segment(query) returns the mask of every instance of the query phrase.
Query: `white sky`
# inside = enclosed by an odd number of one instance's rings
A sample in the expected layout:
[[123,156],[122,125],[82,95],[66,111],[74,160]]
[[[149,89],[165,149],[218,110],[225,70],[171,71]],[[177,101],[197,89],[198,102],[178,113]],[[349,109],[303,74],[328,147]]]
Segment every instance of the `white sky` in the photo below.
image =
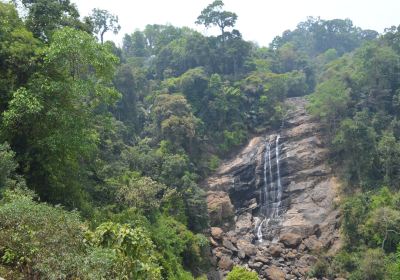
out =
[[[379,32],[383,32],[384,28],[394,25],[400,25],[400,0],[278,0],[224,0],[226,10],[234,12],[239,16],[236,27],[242,34],[245,40],[255,41],[262,46],[267,46],[273,38],[288,29],[294,29],[299,22],[306,20],[307,16],[319,16],[323,19],[350,18],[356,26],[366,29],[373,29]],[[108,34],[105,39],[113,39],[119,46],[124,33],[131,33],[137,29],[142,30],[146,24],[171,24],[175,26],[186,26],[196,29],[204,34],[212,35],[212,31],[196,25],[194,23],[201,10],[214,0],[71,0],[78,6],[81,16],[87,16],[93,8],[105,9],[118,16],[121,27],[120,33],[116,36]]]

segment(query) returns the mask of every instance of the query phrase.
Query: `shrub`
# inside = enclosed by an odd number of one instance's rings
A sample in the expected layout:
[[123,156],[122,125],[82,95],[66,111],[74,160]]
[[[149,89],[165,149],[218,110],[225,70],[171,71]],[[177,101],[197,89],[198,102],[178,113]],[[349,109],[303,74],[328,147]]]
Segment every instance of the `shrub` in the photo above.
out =
[[0,250],[1,262],[18,267],[22,270],[26,279],[30,279],[39,276],[46,279],[63,279],[73,276],[77,276],[83,264],[87,263],[86,256],[86,247],[84,243],[84,233],[86,229],[77,212],[68,212],[59,206],[53,207],[44,203],[38,203],[34,201],[32,195],[27,191],[11,191],[7,190],[0,205]]
[[259,279],[256,272],[250,271],[243,267],[237,266],[235,266],[232,270],[232,271],[228,273],[226,280],[257,280]]

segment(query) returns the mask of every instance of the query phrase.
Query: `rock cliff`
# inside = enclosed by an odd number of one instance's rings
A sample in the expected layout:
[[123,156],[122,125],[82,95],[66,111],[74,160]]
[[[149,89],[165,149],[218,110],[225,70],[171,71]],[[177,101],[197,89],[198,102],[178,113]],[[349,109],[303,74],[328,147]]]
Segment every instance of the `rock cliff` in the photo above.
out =
[[261,279],[305,279],[308,271],[317,259],[315,255],[322,251],[335,251],[340,245],[338,233],[339,221],[339,212],[335,207],[338,183],[327,163],[328,151],[322,142],[320,126],[306,111],[306,98],[292,98],[287,100],[289,111],[282,128],[277,131],[270,131],[265,135],[253,138],[234,159],[224,162],[212,177],[208,178],[204,187],[207,191],[207,202],[212,227],[210,241],[212,245],[216,264],[222,277],[236,264],[244,265],[258,272]]

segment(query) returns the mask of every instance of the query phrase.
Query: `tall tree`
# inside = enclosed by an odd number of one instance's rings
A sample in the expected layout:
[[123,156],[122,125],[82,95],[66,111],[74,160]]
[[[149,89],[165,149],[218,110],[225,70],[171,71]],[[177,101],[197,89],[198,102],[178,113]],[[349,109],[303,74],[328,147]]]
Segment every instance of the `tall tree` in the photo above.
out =
[[69,0],[13,0],[17,4],[21,4],[27,11],[26,26],[35,36],[44,40],[49,41],[52,34],[56,29],[65,26],[75,27],[79,29],[88,30],[88,26],[79,21],[79,14],[75,5]]
[[225,29],[229,27],[234,27],[237,19],[237,14],[232,12],[223,10],[224,3],[220,0],[215,0],[213,3],[209,4],[206,8],[202,10],[201,14],[197,18],[196,24],[201,24],[208,28],[210,26],[216,26],[220,29],[223,40],[225,36]]
[[96,121],[101,113],[101,109],[114,102],[119,95],[110,85],[113,76],[117,58],[111,54],[105,46],[99,45],[91,35],[71,28],[65,28],[54,32],[50,46],[45,50],[46,54],[43,58],[43,68],[34,75],[25,88],[21,87],[14,93],[7,110],[3,114],[3,120],[2,125],[7,138],[14,146],[21,164],[21,168],[26,174],[29,186],[38,191],[42,198],[74,207],[78,206],[82,198],[82,180],[85,180],[85,164],[97,148],[98,140],[98,133],[96,129]]
[[117,34],[121,28],[121,27],[118,23],[118,16],[116,16],[112,14],[106,10],[97,9],[93,9],[90,18],[92,22],[94,30],[94,33],[98,34],[100,36],[100,40],[103,45],[104,39],[104,34],[109,31],[111,31],[115,34]]

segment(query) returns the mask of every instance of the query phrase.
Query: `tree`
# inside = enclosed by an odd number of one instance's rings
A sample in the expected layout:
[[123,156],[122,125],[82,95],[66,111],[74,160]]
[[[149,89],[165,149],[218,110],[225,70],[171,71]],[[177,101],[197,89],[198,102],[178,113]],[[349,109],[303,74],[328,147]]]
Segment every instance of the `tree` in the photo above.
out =
[[54,31],[58,28],[67,26],[88,31],[88,26],[79,21],[79,14],[75,5],[70,2],[70,0],[14,0],[15,3],[21,2],[22,6],[27,9],[28,13],[26,20],[26,24],[29,30],[37,37],[43,39],[41,40],[49,41]]
[[35,74],[25,88],[21,88],[14,92],[13,97],[7,110],[3,114],[2,123],[6,137],[16,151],[29,186],[36,189],[43,199],[55,202],[62,202],[71,207],[76,207],[83,198],[82,182],[85,164],[97,149],[98,141],[98,133],[96,129],[96,121],[103,111],[104,106],[113,105],[119,95],[111,86],[111,82],[117,60],[105,46],[99,45],[90,34],[70,28],[65,28],[55,32],[43,58],[43,68]]
[[127,224],[121,224],[110,222],[106,222],[97,227],[95,231],[88,234],[88,239],[91,245],[113,250],[116,254],[116,259],[114,267],[115,274],[110,278],[117,279],[157,280],[161,278],[161,269],[157,262],[155,251],[155,247],[147,232],[141,227],[132,228]]
[[237,15],[232,12],[222,10],[224,5],[223,1],[219,0],[215,0],[214,2],[210,4],[204,9],[202,11],[200,15],[197,19],[196,24],[201,24],[208,28],[208,27],[212,25],[216,26],[220,29],[222,37],[224,41],[225,35],[225,29],[229,27],[234,27],[237,19]]
[[117,201],[122,205],[133,208],[137,211],[142,213],[148,216],[156,213],[159,211],[163,197],[167,191],[167,187],[164,185],[155,181],[148,177],[143,177],[136,173],[132,172],[128,172],[113,180],[108,180],[108,183],[116,188]]
[[26,83],[30,76],[35,70],[36,65],[37,52],[41,46],[40,41],[33,37],[33,34],[26,29],[22,20],[18,17],[18,13],[13,5],[0,2],[0,88],[0,113],[4,110],[10,100],[12,92]]
[[382,165],[384,174],[384,182],[391,186],[399,186],[399,179],[400,173],[399,175],[400,155],[400,144],[395,138],[392,132],[385,132],[382,136],[379,142],[378,141],[378,146],[379,160]]
[[140,57],[147,57],[149,54],[148,46],[144,32],[139,31],[135,31],[132,35],[125,35],[123,45],[124,50],[127,56]]
[[162,94],[157,97],[154,103],[153,118],[157,128],[157,133],[159,133],[162,139],[168,140],[177,147],[184,147],[186,151],[190,151],[192,147],[192,142],[196,135],[196,127],[199,120],[191,113],[191,108],[186,99],[181,95],[172,95]]
[[8,143],[7,142],[0,145],[0,192],[4,190],[4,188],[8,188],[10,187],[14,188],[18,186],[24,186],[24,181],[21,177],[16,174],[16,170],[19,164],[15,160],[15,152],[12,151]]
[[332,137],[340,123],[341,118],[345,116],[348,104],[350,101],[350,95],[349,97],[350,90],[342,81],[334,79],[330,79],[326,81],[321,83],[317,87],[315,92],[309,97],[310,103],[309,107],[308,107],[310,111],[315,117],[319,118],[328,129],[328,136]]
[[362,186],[367,186],[374,174],[373,171],[373,166],[376,153],[376,132],[372,127],[368,125],[368,113],[364,111],[356,115],[354,120],[349,118],[342,121],[339,129],[333,141],[334,148],[342,162],[347,174],[345,175],[350,182],[358,184]]
[[102,45],[104,41],[104,34],[109,31],[111,31],[115,34],[117,34],[121,28],[121,27],[118,23],[118,16],[116,16],[112,14],[106,10],[97,9],[93,9],[90,18],[92,22],[94,30],[94,32],[100,36],[100,40]]

